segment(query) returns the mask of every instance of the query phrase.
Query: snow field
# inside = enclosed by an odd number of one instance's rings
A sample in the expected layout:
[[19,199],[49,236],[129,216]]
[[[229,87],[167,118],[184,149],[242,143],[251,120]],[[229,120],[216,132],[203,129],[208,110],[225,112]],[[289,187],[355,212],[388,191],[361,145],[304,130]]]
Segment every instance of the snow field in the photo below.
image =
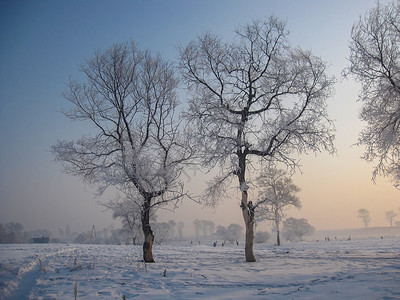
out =
[[0,245],[0,299],[74,299],[74,291],[77,286],[77,299],[122,299],[124,294],[127,300],[132,298],[167,299],[338,299],[342,298],[355,299],[400,299],[400,238],[387,238],[344,241],[288,243],[278,248],[270,244],[255,245],[256,263],[244,263],[244,251],[241,246],[231,245],[213,247],[211,242],[207,245],[155,245],[153,250],[156,264],[146,264],[141,261],[141,246],[107,245],[63,245],[59,244],[37,245]]

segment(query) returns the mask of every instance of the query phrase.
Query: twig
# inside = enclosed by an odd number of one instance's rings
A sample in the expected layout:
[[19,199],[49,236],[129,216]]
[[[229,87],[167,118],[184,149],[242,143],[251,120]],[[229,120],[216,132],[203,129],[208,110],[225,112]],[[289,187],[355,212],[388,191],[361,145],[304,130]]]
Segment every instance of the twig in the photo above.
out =
[[45,274],[46,272],[46,271],[43,265],[40,257],[38,257],[38,260],[40,268],[42,269]]
[[77,300],[78,286],[78,281],[77,279],[75,283],[74,290],[75,300]]

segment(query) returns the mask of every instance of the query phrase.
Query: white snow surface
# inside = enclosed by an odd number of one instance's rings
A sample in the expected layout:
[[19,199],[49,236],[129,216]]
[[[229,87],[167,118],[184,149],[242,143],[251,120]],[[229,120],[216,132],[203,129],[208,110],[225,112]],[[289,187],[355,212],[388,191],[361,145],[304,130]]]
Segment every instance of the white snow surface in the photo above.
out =
[[154,245],[153,252],[156,263],[148,264],[141,263],[141,247],[120,245],[68,245],[64,244],[0,245],[0,299],[74,299],[74,289],[77,284],[77,299],[122,299],[141,298],[152,299],[385,299],[400,299],[400,237],[379,239],[365,239],[346,241],[330,241],[289,243],[277,248],[271,244],[260,244],[255,246],[256,263],[248,263],[244,262],[244,251],[242,245],[237,246],[228,244],[222,248],[220,243],[214,248],[212,244],[197,245],[184,244]]

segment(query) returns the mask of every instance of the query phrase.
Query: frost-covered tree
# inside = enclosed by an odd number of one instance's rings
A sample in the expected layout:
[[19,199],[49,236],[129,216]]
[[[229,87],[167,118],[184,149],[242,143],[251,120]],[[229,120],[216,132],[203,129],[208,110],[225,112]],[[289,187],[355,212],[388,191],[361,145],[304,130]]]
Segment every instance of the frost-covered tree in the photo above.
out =
[[367,228],[371,220],[370,214],[368,210],[366,209],[359,209],[358,212],[358,219],[359,217],[362,221],[365,227],[366,228]]
[[30,242],[30,237],[28,233],[24,232],[24,228],[22,224],[20,223],[11,222],[4,225],[0,223],[0,243],[5,243],[9,244],[18,243],[26,243]]
[[334,79],[326,75],[326,64],[310,52],[290,46],[287,39],[288,34],[285,23],[272,17],[265,21],[255,21],[236,30],[236,39],[229,43],[211,34],[204,34],[180,50],[181,61],[180,66],[191,95],[190,106],[186,113],[186,118],[192,129],[193,137],[197,142],[202,167],[209,169],[218,168],[219,174],[209,184],[204,196],[204,202],[209,205],[217,205],[220,200],[227,197],[225,192],[235,177],[241,194],[241,208],[246,232],[245,253],[246,261],[251,262],[256,260],[253,252],[254,220],[248,206],[248,192],[251,187],[249,172],[256,173],[260,166],[271,163],[282,163],[295,169],[298,165],[297,154],[310,151],[317,152],[323,150],[334,152],[333,122],[328,117],[325,100],[332,95]]
[[11,232],[22,233],[24,229],[24,227],[21,223],[15,222],[17,223],[13,222],[11,222],[6,224],[6,228]]
[[[118,197],[116,200],[111,200],[107,203],[103,204],[106,208],[111,210],[113,218],[121,221],[123,228],[129,231],[131,235],[133,245],[136,245],[139,241],[143,242],[143,235],[141,218],[142,214],[142,197],[133,197],[129,194],[122,198]],[[151,209],[150,220],[150,224],[155,223],[156,219],[155,211]]]
[[214,232],[215,226],[214,222],[207,220],[200,220],[200,229],[202,232],[204,237],[208,235],[209,235],[211,238]]
[[182,239],[183,236],[184,222],[178,222],[177,227],[178,235],[179,239]]
[[193,225],[195,233],[196,239],[199,240],[199,232],[201,227],[201,223],[200,220],[196,219],[193,221]]
[[393,210],[389,210],[391,211],[386,211],[385,216],[386,220],[390,223],[390,227],[393,227],[393,223],[396,216],[397,216],[397,212],[396,214]]
[[173,239],[175,236],[177,223],[173,220],[169,220],[168,223],[170,226],[169,236]]
[[83,74],[82,81],[70,79],[69,88],[63,95],[73,107],[65,113],[68,118],[78,121],[88,121],[94,133],[73,141],[59,141],[52,149],[57,161],[62,162],[66,171],[81,178],[86,182],[98,186],[100,194],[108,187],[113,186],[133,198],[140,199],[141,224],[144,237],[143,250],[143,258],[145,262],[154,262],[152,251],[154,236],[150,223],[151,211],[161,205],[175,203],[184,196],[183,183],[180,178],[184,162],[190,157],[191,151],[181,138],[179,121],[176,114],[178,103],[175,91],[178,82],[174,75],[172,66],[158,56],[154,56],[148,51],[140,51],[133,42],[114,45],[105,51],[99,51],[80,68]]
[[315,228],[309,224],[307,220],[303,218],[301,219],[291,218],[286,219],[283,224],[284,235],[287,240],[294,242],[303,240],[303,237],[307,235],[311,235],[315,230]]
[[171,223],[167,222],[162,222],[160,223],[155,223],[153,224],[155,235],[157,235],[155,242],[158,244],[160,244],[171,239],[174,236],[171,236]]
[[214,233],[215,227],[215,223],[213,221],[207,220],[206,223],[207,224],[206,227],[209,234],[211,238],[212,238],[212,237]]
[[216,235],[223,239],[224,241],[228,241],[232,243],[242,238],[243,232],[243,227],[238,224],[231,224],[227,227],[225,227],[221,225],[217,226],[216,233]]
[[261,231],[257,231],[255,234],[254,242],[257,243],[263,243],[267,242],[270,238],[270,234],[267,232]]
[[373,172],[373,180],[378,175],[388,176],[393,179],[396,187],[400,188],[400,55],[400,0],[383,5],[377,2],[377,6],[369,11],[354,24],[351,34],[350,49],[350,67],[345,70],[345,74],[351,74],[362,84],[362,90],[358,99],[363,103],[360,119],[366,123],[366,128],[360,133],[359,144],[367,148],[362,158],[369,162],[377,162]]
[[282,223],[286,217],[286,210],[291,207],[301,208],[301,203],[299,197],[296,195],[300,192],[300,188],[295,185],[290,177],[287,176],[286,172],[274,168],[270,168],[261,175],[258,179],[258,185],[261,191],[259,193],[259,198],[255,206],[256,220],[260,222],[267,220],[273,222],[276,232],[276,243],[279,247],[281,243],[280,236],[280,228]]
[[208,225],[206,220],[199,220],[199,222],[200,228],[199,228],[203,235],[203,237],[206,237],[208,230]]
[[193,223],[194,228],[195,230],[196,238],[199,239],[199,232],[202,232],[203,236],[206,237],[208,235],[212,236],[214,232],[215,227],[215,223],[211,221],[207,220],[200,220],[196,219]]

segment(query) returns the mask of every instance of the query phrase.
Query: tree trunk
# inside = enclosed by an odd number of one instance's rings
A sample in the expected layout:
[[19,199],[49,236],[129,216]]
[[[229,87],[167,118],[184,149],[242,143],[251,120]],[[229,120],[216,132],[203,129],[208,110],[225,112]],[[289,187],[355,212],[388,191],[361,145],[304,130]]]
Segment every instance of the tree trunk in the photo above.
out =
[[278,228],[277,231],[277,246],[280,246],[281,245],[280,238],[280,232]]
[[147,233],[144,233],[145,237],[144,236],[143,251],[143,258],[144,262],[149,263],[154,263],[154,261],[152,251],[152,247],[154,239],[154,236],[150,227]]
[[142,224],[142,228],[144,236],[143,251],[143,258],[144,262],[149,263],[154,263],[153,255],[152,252],[152,248],[154,240],[154,235],[150,225],[150,204],[151,198],[147,199],[145,199],[143,206],[142,217],[141,215]]
[[254,230],[254,222],[253,217],[251,217],[250,211],[248,205],[248,195],[247,190],[243,190],[242,193],[242,198],[241,205],[245,226],[245,254],[246,262],[255,262],[256,260],[253,252]]
[[281,245],[280,234],[280,227],[279,216],[277,210],[275,212],[275,226],[277,235],[276,236],[277,240],[276,245],[279,246]]

